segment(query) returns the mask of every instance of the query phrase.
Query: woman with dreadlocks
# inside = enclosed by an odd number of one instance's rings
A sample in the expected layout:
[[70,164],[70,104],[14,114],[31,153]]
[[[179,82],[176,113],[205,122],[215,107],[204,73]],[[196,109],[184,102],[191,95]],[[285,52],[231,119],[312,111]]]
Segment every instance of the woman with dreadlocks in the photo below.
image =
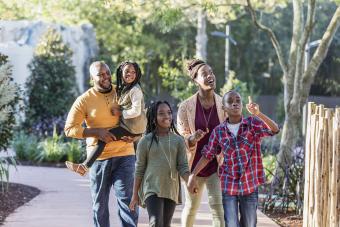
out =
[[[114,136],[115,140],[119,140],[125,137],[139,137],[144,133],[146,126],[146,119],[144,107],[144,99],[142,90],[140,86],[141,70],[137,63],[130,61],[124,61],[118,67],[116,73],[116,91],[118,100],[113,100],[117,105],[112,106],[111,109],[112,114],[120,117],[120,125],[117,127],[109,130]],[[99,140],[97,144],[84,162],[80,164],[73,163],[68,161],[66,163],[67,168],[83,176],[88,170],[103,151],[106,144],[104,141]]]
[[[181,103],[178,110],[177,119],[177,125],[179,133],[183,136],[187,145],[187,154],[190,170],[193,171],[202,155],[201,152],[204,146],[208,143],[210,135],[214,128],[226,119],[226,115],[222,108],[222,99],[219,95],[215,93],[216,85],[216,79],[211,67],[203,61],[198,59],[192,59],[187,66],[189,76],[196,86],[198,91],[193,95]],[[194,223],[196,214],[199,207],[204,187],[207,188],[209,205],[213,219],[212,227],[217,227],[224,226],[224,212],[222,204],[222,193],[220,187],[220,183],[217,172],[219,164],[223,162],[221,153],[210,162],[205,168],[201,170],[197,176],[197,187],[194,194],[185,189],[185,205],[182,214],[182,227],[192,227]]]
[[136,155],[136,166],[133,193],[130,205],[130,210],[135,210],[136,205],[139,204],[143,207],[146,207],[149,217],[149,226],[158,227],[170,227],[172,217],[174,213],[176,204],[181,203],[180,180],[179,175],[187,182],[188,181],[189,171],[185,148],[185,143],[183,139],[178,133],[174,125],[171,107],[167,101],[159,101],[152,104],[147,113],[147,125],[146,134],[138,143]]

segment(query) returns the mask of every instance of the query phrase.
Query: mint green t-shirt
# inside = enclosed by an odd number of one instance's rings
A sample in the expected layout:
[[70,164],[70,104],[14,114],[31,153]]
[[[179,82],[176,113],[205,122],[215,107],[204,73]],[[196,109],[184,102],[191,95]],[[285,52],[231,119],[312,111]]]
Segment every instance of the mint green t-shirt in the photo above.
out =
[[[186,154],[186,149],[184,139],[180,136],[170,132],[169,135],[157,137],[158,141],[154,140],[150,148],[152,135],[150,132],[140,140],[137,147],[136,158],[137,156],[136,164],[135,177],[143,178],[139,192],[139,196],[142,206],[145,207],[145,200],[151,195],[155,194],[159,197],[174,200],[177,204],[181,203],[180,184],[180,180],[179,175],[183,177],[186,173],[189,174],[189,169]],[[170,146],[168,145],[170,140]]]

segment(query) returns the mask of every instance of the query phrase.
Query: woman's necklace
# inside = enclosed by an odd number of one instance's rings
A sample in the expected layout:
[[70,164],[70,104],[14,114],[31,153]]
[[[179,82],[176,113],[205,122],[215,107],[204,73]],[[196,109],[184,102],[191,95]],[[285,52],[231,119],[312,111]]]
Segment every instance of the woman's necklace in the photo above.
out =
[[175,181],[176,179],[173,175],[171,165],[172,159],[171,161],[170,145],[170,131],[168,134],[168,147],[169,159],[168,157],[163,149],[161,149],[166,159],[169,166],[170,172],[170,176],[171,180]]
[[208,121],[206,118],[202,103],[200,100],[200,104],[202,112],[206,125],[206,133],[209,133],[209,127],[208,127],[211,115],[214,105],[210,108],[210,111],[208,117]]

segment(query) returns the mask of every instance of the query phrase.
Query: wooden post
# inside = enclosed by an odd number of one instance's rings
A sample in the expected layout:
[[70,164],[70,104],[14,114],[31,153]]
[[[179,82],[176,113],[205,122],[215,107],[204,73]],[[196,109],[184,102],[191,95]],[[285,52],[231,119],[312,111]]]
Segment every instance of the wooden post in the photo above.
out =
[[329,208],[330,214],[330,222],[329,222],[331,227],[336,227],[336,198],[337,194],[336,190],[337,184],[336,180],[337,172],[337,168],[336,163],[337,165],[336,146],[336,117],[332,115],[331,122],[331,129],[332,129],[330,137],[332,137],[331,145],[331,149],[332,159],[330,171],[330,204]]
[[322,222],[321,217],[322,208],[321,205],[322,202],[320,198],[321,196],[321,187],[320,183],[321,179],[321,170],[322,148],[322,137],[324,128],[323,123],[323,106],[319,105],[317,109],[317,113],[316,117],[317,123],[316,137],[315,156],[315,173],[314,182],[315,180],[314,187],[315,196],[314,203],[314,223],[316,227],[321,227]]
[[308,222],[312,223],[308,226],[312,226],[311,224],[314,223],[314,201],[315,197],[314,192],[314,187],[315,183],[314,181],[315,167],[314,169],[315,163],[315,151],[314,153],[315,147],[315,141],[316,121],[316,115],[312,115],[311,118],[312,123],[311,126],[311,145],[310,143],[311,149],[310,157],[309,176],[310,181],[309,196],[309,204],[307,204],[309,213]]
[[306,133],[305,153],[305,162],[304,171],[305,176],[304,191],[304,198],[303,211],[304,209],[303,216],[303,227],[307,227],[308,225],[308,217],[309,213],[308,208],[309,198],[310,200],[309,194],[309,190],[310,182],[309,175],[310,155],[310,142],[311,144],[310,138],[311,132],[310,134],[311,128],[311,123],[310,119],[313,106],[311,101],[310,103],[309,101],[307,108]]
[[339,159],[340,153],[340,108],[336,108],[335,119],[335,133],[334,137],[335,143],[335,149],[337,160],[337,165],[336,163],[337,168],[337,172],[336,176],[337,180],[337,188],[336,201],[336,219],[337,217],[336,226],[339,227],[340,225],[340,157]]
[[328,225],[329,219],[329,212],[328,208],[329,200],[329,171],[330,161],[331,161],[329,157],[330,152],[329,149],[329,141],[330,137],[328,131],[329,133],[329,120],[331,113],[330,114],[330,109],[325,108],[324,111],[325,114],[323,118],[324,129],[322,137],[323,142],[322,153],[322,160],[321,181],[321,203],[322,201],[321,211],[322,219],[321,226],[330,226]]
[[332,109],[325,109],[323,105],[316,106],[312,103],[308,103],[306,139],[305,148],[305,177],[304,200],[303,227],[340,227],[340,108],[336,108],[334,113]]

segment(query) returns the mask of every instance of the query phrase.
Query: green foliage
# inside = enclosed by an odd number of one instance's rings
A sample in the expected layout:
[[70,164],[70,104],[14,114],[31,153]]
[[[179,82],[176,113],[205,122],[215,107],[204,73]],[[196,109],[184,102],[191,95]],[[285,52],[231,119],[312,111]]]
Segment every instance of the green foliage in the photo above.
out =
[[16,158],[21,161],[28,161],[32,163],[50,162],[54,163],[66,161],[66,160],[74,162],[82,162],[85,158],[85,153],[80,141],[74,139],[70,140],[66,140],[63,135],[58,135],[56,130],[54,127],[53,135],[49,137],[43,138],[40,142],[37,137],[31,134],[29,135],[22,131],[16,134],[12,142],[12,146],[16,154]]
[[[340,71],[340,31],[339,28],[334,36],[326,57],[321,64],[315,77],[310,91],[310,95],[329,96],[340,96],[340,79],[339,75]],[[322,38],[322,34],[324,33],[329,22],[336,9],[339,5],[339,0],[335,5],[333,1],[324,1],[324,2],[317,4],[316,22],[314,30],[311,36],[311,41],[317,40]],[[316,48],[312,48],[310,57],[315,53]]]
[[32,134],[29,135],[21,131],[15,135],[12,142],[12,147],[14,150],[16,154],[16,158],[19,160],[25,161],[29,161],[33,163],[38,161],[39,153],[40,155],[41,151],[38,145],[39,142],[37,137]]
[[[298,146],[293,151],[293,159],[291,167],[280,162],[276,167],[281,169],[284,176],[277,181],[268,185],[266,189],[267,193],[266,197],[263,201],[262,206],[265,212],[272,212],[279,209],[281,213],[282,212],[294,211],[298,214],[301,214],[303,209],[303,204],[304,192],[303,188],[304,182],[304,150],[302,146]],[[267,174],[267,179],[271,179],[273,172],[274,164],[277,165],[277,158],[272,155],[268,155],[263,158],[263,163]]]
[[[217,78],[217,90],[224,85],[224,57],[225,39],[217,37],[210,36],[211,32],[217,30],[224,31],[226,22],[230,25],[231,35],[237,42],[237,46],[230,45],[230,69],[236,72],[238,79],[254,85],[254,89],[262,94],[269,94],[276,95],[282,92],[282,73],[275,52],[266,34],[259,31],[255,28],[248,13],[244,11],[243,5],[245,1],[241,5],[212,1],[205,1],[199,2],[191,0],[175,1],[175,5],[170,1],[165,0],[157,1],[121,1],[68,0],[52,1],[47,0],[29,1],[23,5],[21,0],[6,1],[0,0],[0,13],[4,19],[41,19],[58,23],[77,24],[88,22],[94,25],[100,49],[98,59],[106,61],[114,72],[115,66],[124,60],[129,59],[137,61],[141,66],[143,70],[142,86],[148,99],[159,97],[160,93],[174,95],[179,98],[186,96],[191,91],[181,90],[183,85],[178,85],[176,93],[172,90],[173,86],[164,86],[170,82],[160,80],[171,80],[170,76],[175,75],[180,84],[187,82],[185,71],[182,76],[177,76],[183,72],[182,66],[172,59],[181,61],[193,57],[195,53],[196,15],[199,8],[207,9],[208,61],[214,71]],[[292,18],[292,6],[288,1],[282,0],[272,1],[251,1],[257,9],[265,10],[257,15],[261,22],[273,29],[283,47],[282,50],[289,50],[290,40],[292,33],[292,22],[286,18]],[[337,62],[339,45],[338,40],[340,36],[336,35],[332,44],[331,50],[324,63],[325,67],[321,66],[315,81],[316,86],[311,91],[317,94],[337,95],[339,90],[339,66]],[[322,1],[317,3],[316,24],[311,40],[319,39],[325,28],[336,5],[333,1]],[[169,67],[175,67],[174,73]]]
[[183,67],[182,66],[181,68],[182,62],[178,60],[173,60],[174,64],[172,66],[168,63],[164,63],[159,69],[159,75],[162,79],[162,85],[170,91],[171,96],[179,100],[183,100],[189,97],[195,92],[195,88],[194,84],[189,77],[185,73],[183,69]]
[[184,22],[183,21],[184,16],[182,11],[178,8],[167,8],[165,9],[161,9],[155,12],[155,14],[153,15],[151,20],[154,25],[158,28],[159,28],[161,32],[166,33],[170,32],[170,31],[179,26],[181,25],[179,24]]
[[74,139],[73,139],[66,143],[66,149],[65,151],[67,156],[67,160],[73,162],[82,162],[86,157],[86,153],[84,150],[86,149],[83,149],[81,141]]
[[38,157],[37,162],[53,162],[53,163],[66,161],[66,160],[74,162],[79,162],[83,160],[85,152],[83,151],[80,143],[76,140],[72,140],[69,142],[65,142],[65,139],[63,135],[64,134],[58,135],[57,130],[54,128],[52,137],[48,137],[41,141],[38,146],[41,151]]
[[[13,128],[15,124],[15,107],[19,100],[19,87],[13,82],[12,75],[11,67],[8,61],[8,57],[0,53],[0,151],[5,151],[8,147],[12,138],[13,134]],[[9,171],[10,166],[12,165],[16,166],[16,160],[12,157],[6,157],[6,155],[2,155],[0,158],[0,180],[2,188],[2,192],[4,192],[8,189]]]
[[0,53],[0,151],[6,150],[10,143],[10,141],[13,135],[13,128],[15,124],[15,115],[14,117],[16,105],[19,100],[19,89],[18,85],[13,82],[11,66],[8,62],[8,58]]
[[56,162],[65,161],[66,157],[66,146],[64,142],[63,141],[63,136],[57,134],[56,130],[54,130],[53,133],[52,137],[48,137],[41,141],[38,146],[41,150],[42,151],[39,155],[37,161],[38,159],[38,162],[44,161],[51,162]]
[[83,160],[85,152],[83,152],[80,142],[76,140],[72,140],[68,142],[65,142],[65,139],[63,135],[64,134],[58,135],[56,129],[54,129],[52,137],[48,137],[41,141],[38,146],[41,151],[38,157],[38,162],[53,162],[51,163],[63,162],[67,160],[74,162],[79,162]]
[[271,182],[272,179],[276,168],[276,162],[277,160],[275,155],[266,155],[268,156],[264,156],[262,160],[263,162],[263,166],[265,171],[266,179],[267,182]]
[[26,100],[25,98],[26,110],[25,114],[26,118],[24,126],[30,131],[38,131],[41,135],[51,134],[52,130],[45,127],[35,128],[42,122],[49,122],[50,125],[53,124],[53,119],[63,117],[72,104],[78,93],[75,76],[75,70],[72,64],[72,53],[68,46],[63,43],[61,35],[55,29],[49,29],[43,36],[36,48],[33,60],[29,65],[29,67],[31,74],[26,82]]
[[13,157],[9,157],[1,156],[0,159],[0,179],[2,191],[2,193],[6,192],[8,189],[9,171],[10,166],[12,166],[16,167],[16,161]]

